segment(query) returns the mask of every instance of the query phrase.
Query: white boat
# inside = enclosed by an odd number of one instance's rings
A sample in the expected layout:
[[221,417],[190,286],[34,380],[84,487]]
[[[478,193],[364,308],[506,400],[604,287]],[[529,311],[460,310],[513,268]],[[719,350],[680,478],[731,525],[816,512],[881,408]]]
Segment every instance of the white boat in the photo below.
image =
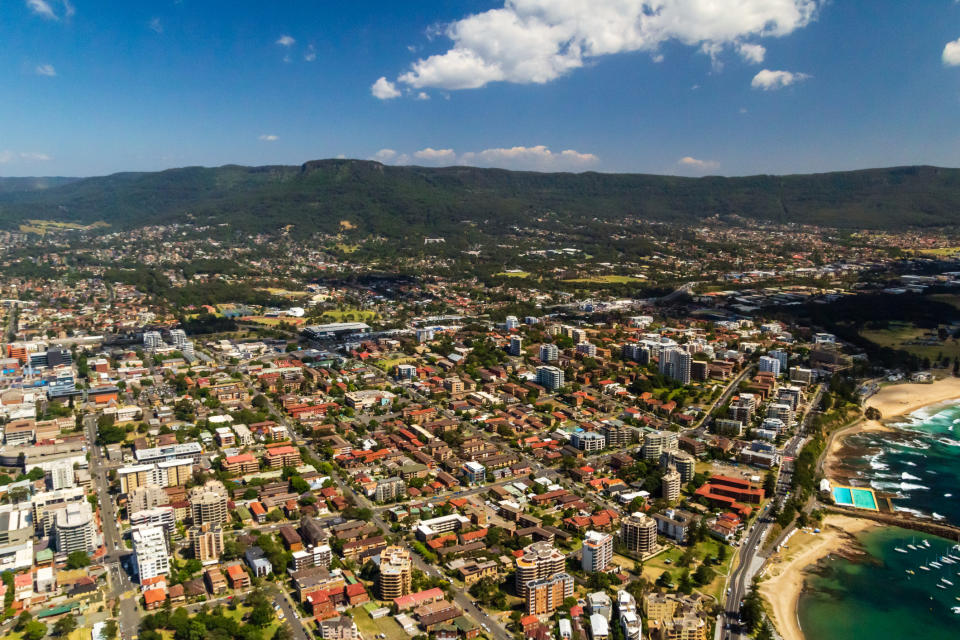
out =
[[916,546],[912,544],[908,544],[907,547],[911,550],[916,550],[917,548]]
[[895,551],[906,554],[908,551],[899,547],[897,547],[896,546]]
[[929,569],[927,566],[923,565],[922,565],[918,568],[925,571],[929,571]]
[[960,614],[960,606],[956,606],[951,608],[951,611],[956,614]]
[[950,554],[948,557],[955,561],[956,561],[960,562],[960,557],[956,556],[957,555]]
[[940,584],[938,583],[936,586],[941,589],[945,589],[947,588],[946,585]]
[[946,584],[952,586],[955,584],[949,580],[945,579],[946,578],[941,578],[941,581]]
[[906,571],[907,574],[911,575],[915,575],[915,571],[908,569]]
[[923,541],[922,539],[922,544],[923,544],[928,548],[931,546],[929,540],[925,539]]
[[947,564],[956,564],[956,562],[948,557],[940,557],[940,562]]
[[939,563],[935,561],[929,563],[930,566],[935,568],[940,569],[942,568],[942,565]]

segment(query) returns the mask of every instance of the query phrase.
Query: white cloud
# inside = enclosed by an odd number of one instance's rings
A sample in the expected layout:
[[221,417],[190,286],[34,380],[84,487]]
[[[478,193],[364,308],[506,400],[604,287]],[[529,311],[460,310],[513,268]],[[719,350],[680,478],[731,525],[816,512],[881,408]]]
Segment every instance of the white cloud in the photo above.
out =
[[274,134],[261,134],[258,138],[260,141],[273,142],[278,140],[278,136]]
[[599,162],[599,158],[592,154],[567,149],[556,154],[542,144],[533,147],[518,146],[507,148],[491,148],[473,152],[467,152],[459,155],[452,149],[437,149],[429,147],[417,151],[410,155],[386,148],[380,150],[370,159],[393,165],[422,164],[437,166],[448,166],[456,164],[483,167],[494,167],[521,170],[550,171],[582,171],[590,168]]
[[665,58],[663,54],[661,53],[657,53],[659,54],[655,54],[650,58],[653,62],[658,64],[663,62]]
[[158,34],[162,34],[164,29],[162,24],[159,18],[155,17],[149,21],[148,26],[151,30]]
[[425,92],[421,91],[416,94],[415,98],[418,100],[429,100],[430,96]]
[[291,47],[296,42],[294,38],[289,35],[283,34],[276,40],[275,44],[285,47]]
[[388,163],[397,157],[397,151],[388,148],[384,148],[377,151],[374,155],[373,159],[384,163]]
[[395,84],[389,81],[384,77],[380,77],[371,87],[371,92],[373,96],[379,99],[384,100],[395,98],[400,96],[401,92],[396,88]]
[[587,153],[581,153],[570,149],[555,153],[543,144],[531,147],[517,146],[509,148],[492,148],[477,152],[469,152],[462,155],[460,159],[461,163],[467,165],[529,170],[550,171],[583,170],[599,162],[599,158],[593,154]]
[[745,43],[739,43],[737,46],[737,50],[743,59],[749,63],[758,64],[762,63],[765,57],[766,51],[765,47],[759,44]]
[[443,27],[440,32],[454,43],[446,52],[417,60],[397,80],[416,89],[431,87],[452,90],[482,87],[491,82],[503,81],[524,84],[549,82],[602,56],[637,51],[655,52],[661,44],[671,41],[698,48],[715,59],[726,46],[747,47],[754,60],[759,54],[759,45],[741,45],[743,39],[753,37],[781,37],[805,26],[815,19],[822,0],[621,0],[602,2],[591,0],[504,0],[503,7],[471,15]]
[[316,60],[317,56],[314,45],[311,44],[307,46],[307,50],[304,55],[304,61],[308,62],[312,62]]
[[2,150],[0,153],[0,164],[4,164],[8,163],[14,159],[15,155],[12,151],[8,150]]
[[417,151],[412,155],[417,159],[425,162],[429,164],[446,165],[456,164],[457,156],[453,149],[434,149],[428,146],[427,148]]
[[761,89],[765,91],[776,90],[790,86],[798,82],[808,79],[810,76],[804,73],[763,69],[755,75],[751,82],[751,86],[755,89]]
[[45,153],[35,152],[22,152],[18,154],[20,158],[25,160],[32,161],[48,161],[53,160],[51,156]]
[[689,156],[687,156],[680,159],[677,163],[680,166],[687,169],[691,169],[700,172],[704,172],[714,170],[719,167],[719,162],[714,161],[702,160]]
[[942,54],[943,64],[947,66],[960,66],[960,39],[949,42],[945,45]]
[[51,6],[46,0],[27,0],[26,5],[33,13],[48,19],[57,20],[58,18]]
[[75,13],[75,9],[69,0],[62,0],[64,7],[64,15],[67,17],[73,16]]
[[43,64],[36,67],[35,72],[39,75],[53,77],[57,75],[55,68],[50,64]]

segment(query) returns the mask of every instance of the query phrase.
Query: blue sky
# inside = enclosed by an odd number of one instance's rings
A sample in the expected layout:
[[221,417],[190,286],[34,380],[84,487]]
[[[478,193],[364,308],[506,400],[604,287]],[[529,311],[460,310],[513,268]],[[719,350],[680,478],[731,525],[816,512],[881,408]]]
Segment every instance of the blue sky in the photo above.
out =
[[960,166],[960,3],[950,0],[646,0],[658,10],[644,10],[641,0],[531,0],[439,2],[390,2],[162,0],[124,3],[84,0],[4,0],[0,14],[0,175],[90,175],[191,165],[300,163],[310,159],[341,156],[430,165],[464,164],[545,170],[650,172],[687,175],[809,172],[909,164]]

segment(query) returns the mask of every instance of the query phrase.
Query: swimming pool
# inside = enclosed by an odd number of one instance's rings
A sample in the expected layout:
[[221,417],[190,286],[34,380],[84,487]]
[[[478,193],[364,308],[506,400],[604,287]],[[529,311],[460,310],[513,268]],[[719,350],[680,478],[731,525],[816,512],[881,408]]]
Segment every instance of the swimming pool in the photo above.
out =
[[878,505],[873,489],[841,486],[837,486],[833,488],[833,496],[836,504],[842,506],[850,506],[863,509],[878,511]]

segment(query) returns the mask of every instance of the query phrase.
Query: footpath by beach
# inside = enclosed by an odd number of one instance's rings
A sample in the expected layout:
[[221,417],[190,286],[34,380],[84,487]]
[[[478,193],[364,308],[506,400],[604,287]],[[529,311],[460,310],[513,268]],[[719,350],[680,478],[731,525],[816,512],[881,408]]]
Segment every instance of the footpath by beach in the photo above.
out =
[[784,640],[805,640],[798,621],[797,608],[808,569],[818,561],[832,553],[856,553],[856,534],[881,525],[873,521],[839,515],[829,515],[822,521],[820,534],[814,534],[808,531],[801,531],[794,535],[787,544],[765,569],[764,578],[760,584],[760,593],[770,606],[770,614],[776,628]]

